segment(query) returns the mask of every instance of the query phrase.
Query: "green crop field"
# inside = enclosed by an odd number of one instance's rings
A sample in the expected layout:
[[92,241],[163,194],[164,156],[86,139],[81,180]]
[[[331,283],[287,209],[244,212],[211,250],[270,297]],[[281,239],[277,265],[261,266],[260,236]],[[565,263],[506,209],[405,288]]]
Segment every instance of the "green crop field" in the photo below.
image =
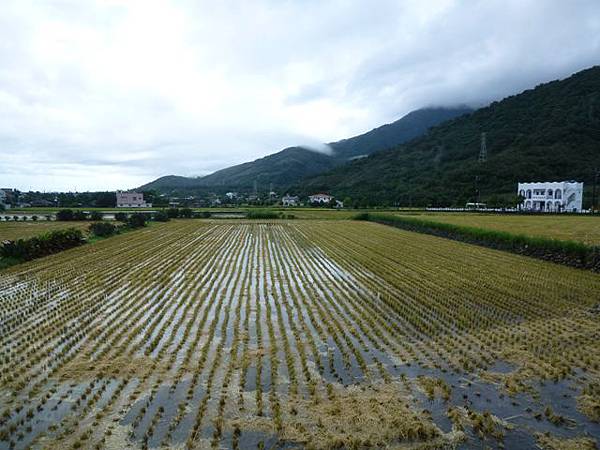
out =
[[458,448],[589,448],[600,435],[600,275],[498,251],[365,222],[326,220],[255,221],[215,220],[180,220],[134,231],[0,271],[0,448],[313,448],[317,449],[362,448]]
[[590,245],[600,245],[600,216],[568,215],[535,215],[460,213],[418,213],[413,216],[446,223],[482,228],[486,228],[518,234],[547,237],[564,240],[580,241]]
[[0,241],[22,239],[33,237],[50,231],[59,230],[70,228],[87,229],[90,222],[81,222],[77,221],[71,222],[41,221],[0,221]]

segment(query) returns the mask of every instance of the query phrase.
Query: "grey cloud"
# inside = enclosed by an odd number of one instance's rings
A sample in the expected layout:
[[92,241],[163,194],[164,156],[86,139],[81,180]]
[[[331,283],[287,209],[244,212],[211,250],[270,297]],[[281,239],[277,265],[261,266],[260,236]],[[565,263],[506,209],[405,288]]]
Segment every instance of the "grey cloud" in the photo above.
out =
[[459,104],[482,105],[600,62],[600,4],[597,0],[480,0],[380,1],[372,3],[356,0],[282,2],[270,0],[199,3],[192,0],[143,2],[49,0],[45,2],[6,0],[0,4],[0,182],[25,189],[109,189],[133,187],[165,174],[201,175],[296,145],[314,146],[354,135],[395,119],[418,107]]

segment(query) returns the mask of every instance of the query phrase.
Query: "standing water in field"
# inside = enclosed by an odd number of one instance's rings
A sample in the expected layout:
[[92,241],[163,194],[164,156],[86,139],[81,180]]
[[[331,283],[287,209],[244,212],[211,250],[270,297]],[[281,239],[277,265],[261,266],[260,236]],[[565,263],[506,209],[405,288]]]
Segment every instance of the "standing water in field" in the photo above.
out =
[[262,222],[221,220],[173,222],[126,234],[0,272],[2,395],[0,402],[0,448],[105,448],[216,447],[235,448],[372,447],[424,445],[470,449],[592,444],[600,435],[597,421],[600,354],[597,317],[593,311],[600,289],[598,275],[495,251],[365,223],[345,221]]

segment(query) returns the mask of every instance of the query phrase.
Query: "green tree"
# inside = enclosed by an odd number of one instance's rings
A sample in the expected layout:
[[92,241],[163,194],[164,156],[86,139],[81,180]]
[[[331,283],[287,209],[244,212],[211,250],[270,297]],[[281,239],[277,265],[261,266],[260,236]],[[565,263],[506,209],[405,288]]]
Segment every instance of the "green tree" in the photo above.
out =
[[178,208],[170,208],[166,210],[166,214],[167,214],[169,218],[178,218],[180,214],[180,212]]
[[129,227],[134,228],[140,228],[146,226],[146,216],[143,214],[139,213],[135,213],[135,214],[130,215],[127,221]]
[[182,218],[192,218],[193,214],[193,212],[191,208],[182,208],[179,212],[179,216]]
[[170,219],[166,212],[164,211],[156,211],[158,212],[154,213],[153,218],[155,221],[162,222],[166,222],[170,220]]
[[107,237],[112,235],[116,233],[117,229],[113,224],[106,222],[96,222],[89,225],[89,231],[96,236],[101,237]]
[[61,221],[70,221],[74,220],[74,215],[72,210],[70,209],[61,209],[63,210],[59,210],[56,214],[56,220]]

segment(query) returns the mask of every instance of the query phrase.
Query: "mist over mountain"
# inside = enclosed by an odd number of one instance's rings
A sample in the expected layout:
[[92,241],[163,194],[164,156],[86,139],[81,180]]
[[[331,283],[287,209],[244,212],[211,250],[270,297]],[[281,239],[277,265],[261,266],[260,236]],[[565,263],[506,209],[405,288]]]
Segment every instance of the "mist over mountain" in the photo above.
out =
[[154,190],[166,193],[204,191],[208,188],[216,188],[220,190],[251,189],[255,182],[261,186],[286,187],[304,178],[319,174],[348,162],[354,159],[364,157],[372,153],[399,145],[423,134],[431,127],[451,119],[472,112],[471,108],[464,106],[450,108],[426,108],[413,111],[395,122],[381,126],[360,135],[328,144],[331,153],[320,152],[302,146],[290,147],[259,159],[220,170],[204,177],[193,178],[171,175],[162,177],[141,187],[142,190]]

